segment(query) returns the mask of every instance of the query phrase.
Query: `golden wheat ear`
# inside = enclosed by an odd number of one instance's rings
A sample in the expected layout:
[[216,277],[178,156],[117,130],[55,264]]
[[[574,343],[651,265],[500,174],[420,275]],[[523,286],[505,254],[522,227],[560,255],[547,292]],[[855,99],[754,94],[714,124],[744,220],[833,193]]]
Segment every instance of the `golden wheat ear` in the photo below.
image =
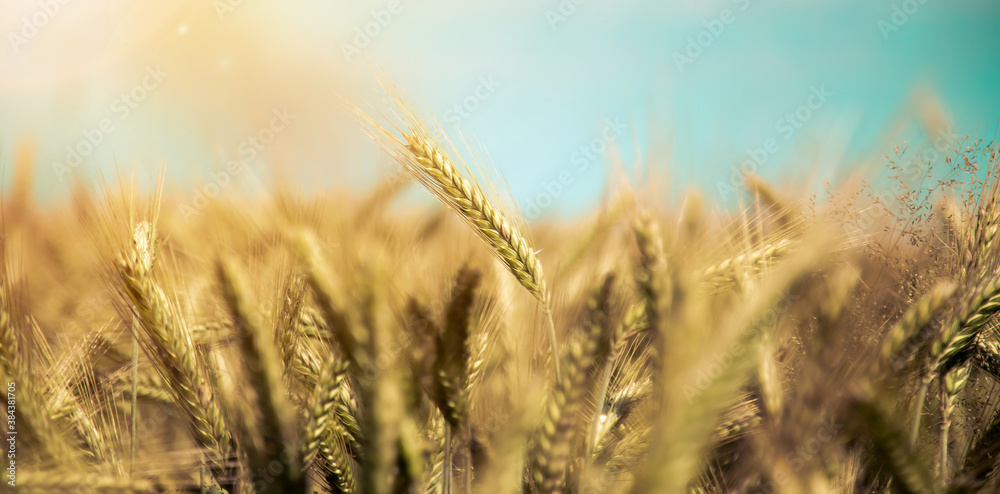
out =
[[492,253],[518,281],[541,305],[548,321],[556,378],[560,378],[558,345],[551,313],[550,297],[542,271],[542,266],[527,234],[527,230],[508,193],[502,193],[497,179],[493,178],[489,166],[480,159],[473,160],[476,168],[485,179],[479,180],[461,156],[436,119],[426,116],[400,92],[396,85],[381,77],[382,86],[392,110],[390,129],[385,128],[358,108],[352,107],[366,132],[396,163],[403,172],[420,184],[464,221],[482,241],[490,247]]

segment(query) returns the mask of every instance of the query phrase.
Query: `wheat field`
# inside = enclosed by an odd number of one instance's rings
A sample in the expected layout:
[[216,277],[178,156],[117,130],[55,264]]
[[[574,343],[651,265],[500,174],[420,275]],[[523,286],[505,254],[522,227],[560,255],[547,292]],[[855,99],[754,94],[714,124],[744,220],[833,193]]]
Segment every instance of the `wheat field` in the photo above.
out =
[[[184,199],[158,189],[145,194],[127,182],[75,188],[72,205],[42,209],[16,180],[3,199],[0,307],[0,379],[8,389],[4,474],[2,489],[13,492],[450,493],[996,492],[999,488],[1000,270],[1000,155],[996,143],[967,139],[930,173],[913,175],[900,167],[908,151],[901,147],[885,161],[890,193],[867,182],[851,182],[807,198],[787,194],[752,176],[745,177],[744,203],[727,212],[693,191],[669,204],[657,188],[624,179],[608,185],[602,204],[580,221],[527,224],[488,166],[438,133],[432,122],[390,86],[390,122],[358,113],[358,121],[400,171],[366,194],[307,198],[278,187],[269,202],[215,200],[189,223],[176,206]],[[439,205],[416,208],[393,207],[402,190],[422,187]],[[35,165],[26,153],[12,161],[15,173],[29,173]]]

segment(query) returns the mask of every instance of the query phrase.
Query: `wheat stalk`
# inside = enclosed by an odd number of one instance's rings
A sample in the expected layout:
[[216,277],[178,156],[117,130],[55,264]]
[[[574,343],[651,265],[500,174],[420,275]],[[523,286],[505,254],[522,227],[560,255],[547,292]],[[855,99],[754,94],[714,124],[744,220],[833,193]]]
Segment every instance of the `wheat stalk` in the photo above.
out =
[[647,213],[641,212],[637,216],[633,226],[639,253],[639,264],[636,270],[636,284],[643,296],[644,310],[647,331],[658,338],[662,335],[662,329],[661,322],[667,307],[666,301],[669,296],[663,268],[666,262],[662,240],[657,222]]
[[870,390],[861,390],[849,399],[849,407],[854,414],[853,428],[856,434],[870,436],[878,456],[888,467],[898,489],[904,492],[915,493],[931,492],[933,485],[929,469],[924,466],[922,460],[908,445],[901,429],[881,404],[875,401]]
[[207,449],[217,475],[222,475],[232,447],[230,434],[226,426],[218,403],[214,398],[188,329],[177,317],[161,288],[153,281],[151,273],[153,258],[150,242],[144,239],[152,237],[151,228],[139,226],[133,250],[118,260],[117,271],[123,290],[123,295],[129,302],[142,325],[148,338],[146,352],[164,375],[176,401],[188,415],[195,438]]
[[354,461],[347,452],[346,447],[342,439],[333,432],[329,430],[325,437],[319,444],[319,450],[324,461],[324,466],[328,471],[327,482],[341,492],[347,494],[355,492],[356,484],[355,472],[357,467]]
[[341,399],[344,392],[347,369],[346,363],[331,356],[324,365],[309,402],[308,416],[304,430],[302,445],[303,468],[308,469],[319,452],[324,460],[324,466],[328,470],[327,481],[335,485],[343,492],[353,492],[355,485],[355,463],[348,447],[348,441],[354,441],[354,451],[360,450],[355,440],[341,422],[339,413],[343,405]]
[[[262,448],[254,447],[255,441],[248,441],[250,448],[250,470],[255,471],[268,467],[273,461],[283,461],[286,452],[292,449],[291,412],[281,381],[281,372],[277,354],[270,342],[274,338],[266,338],[263,329],[252,317],[250,308],[252,303],[248,281],[232,260],[222,259],[217,262],[216,270],[223,296],[232,318],[242,356],[242,361],[255,395],[254,405],[260,416],[260,423],[255,425],[256,433],[247,434],[252,438],[259,437],[262,441]],[[303,488],[299,458],[293,457],[290,461],[286,459],[284,468],[276,474],[277,480],[267,484],[265,492],[291,492]]]
[[332,276],[326,267],[320,255],[320,248],[314,236],[308,232],[303,232],[295,239],[299,257],[303,264],[306,276],[315,298],[345,357],[360,370],[371,364],[371,353],[369,347],[369,340],[371,336],[355,330],[348,317],[346,312],[337,299],[335,285]]
[[445,145],[437,140],[426,122],[390,83],[385,83],[384,87],[396,104],[408,127],[401,140],[360,111],[356,112],[372,137],[397,163],[407,174],[458,215],[490,248],[492,253],[518,281],[542,306],[548,320],[555,374],[559,378],[558,346],[548,292],[540,261],[526,236],[519,228],[521,222],[514,209],[498,198],[488,195],[463,161],[452,159]]
[[769,263],[792,250],[794,243],[791,239],[780,239],[774,242],[766,244],[754,250],[731,257],[702,270],[701,277],[716,284],[722,284],[731,281],[731,271],[743,266],[750,266],[754,268],[755,272],[759,272]]
[[319,450],[320,443],[329,430],[338,428],[336,418],[336,406],[346,374],[347,369],[343,362],[335,358],[330,358],[324,366],[310,399],[309,414],[304,431],[302,443],[303,467],[308,469]]
[[278,317],[275,324],[275,343],[280,352],[285,377],[291,379],[296,373],[301,376],[307,373],[301,366],[297,368],[299,349],[299,338],[298,323],[302,314],[306,285],[305,279],[301,276],[293,275],[287,279],[278,313]]
[[[551,318],[547,291],[540,261],[524,236],[514,227],[514,223],[492,205],[480,186],[460,172],[432,140],[420,137],[416,134],[405,135],[407,142],[406,148],[418,165],[407,168],[411,175],[447,205],[457,212],[490,247],[495,255],[508,269],[525,289],[542,304],[548,317]],[[550,335],[553,355],[557,355],[558,350],[554,328],[550,321]],[[560,373],[558,360],[554,359],[557,377]]]
[[[994,276],[975,291],[970,301],[965,304],[966,310],[953,317],[951,322],[944,327],[936,339],[931,340],[927,353],[926,362],[914,407],[914,421],[911,433],[911,446],[915,444],[921,420],[921,415],[927,390],[930,384],[937,375],[948,372],[957,367],[964,366],[974,353],[975,346],[980,332],[990,318],[1000,310],[1000,276]],[[966,383],[965,378],[955,380],[948,388],[956,395]]]
[[462,427],[467,417],[467,408],[470,349],[469,345],[471,312],[475,291],[480,281],[480,274],[474,270],[463,268],[457,275],[451,300],[448,305],[444,328],[444,332],[435,339],[435,359],[433,364],[434,386],[432,390],[432,397],[448,423],[454,430]]
[[611,324],[608,318],[609,301],[613,279],[610,275],[593,295],[589,303],[588,319],[579,338],[569,344],[566,372],[553,390],[545,407],[541,428],[536,434],[535,443],[530,460],[531,480],[536,491],[551,494],[562,491],[573,451],[571,441],[577,420],[577,411],[588,387],[586,385],[594,365],[602,365],[610,352],[611,340]]
[[949,438],[952,423],[952,416],[959,393],[969,378],[972,363],[968,362],[948,370],[941,377],[941,397],[940,410],[942,418],[940,433],[939,478],[943,483],[949,476],[948,458]]
[[945,281],[939,283],[915,302],[911,304],[902,317],[890,330],[883,341],[879,356],[879,366],[881,370],[887,369],[890,365],[900,357],[900,352],[904,350],[905,342],[909,341],[914,338],[924,337],[924,333],[929,330],[931,325],[943,309],[947,308],[950,300],[957,287],[954,283]]
[[541,265],[535,253],[523,235],[515,228],[514,223],[492,204],[482,189],[474,180],[463,175],[447,156],[439,145],[432,140],[415,134],[406,135],[406,149],[411,153],[416,165],[406,168],[412,176],[460,215],[493,250],[495,254],[526,290],[542,303],[547,303],[547,293]]

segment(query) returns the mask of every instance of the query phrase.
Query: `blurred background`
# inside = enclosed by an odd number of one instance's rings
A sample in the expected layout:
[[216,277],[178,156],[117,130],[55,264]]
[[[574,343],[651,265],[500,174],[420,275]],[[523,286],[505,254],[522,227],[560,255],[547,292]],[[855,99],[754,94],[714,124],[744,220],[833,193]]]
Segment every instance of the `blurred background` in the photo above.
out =
[[[183,196],[268,196],[278,181],[308,194],[363,193],[392,167],[345,109],[344,100],[372,112],[385,111],[372,66],[385,71],[404,91],[432,111],[450,132],[471,136],[487,151],[529,219],[573,216],[597,205],[612,162],[664,178],[670,192],[698,187],[711,202],[734,204],[740,169],[754,172],[780,185],[820,189],[823,179],[838,183],[854,173],[873,173],[897,144],[910,143],[913,158],[930,159],[966,133],[993,141],[1000,113],[1000,3],[985,0],[809,1],[704,0],[611,2],[603,0],[517,0],[506,2],[447,2],[431,0],[266,2],[257,0],[140,1],[128,0],[31,0],[0,4],[0,142],[6,194],[19,179],[41,204],[66,203],[74,179],[134,175],[148,184],[162,168],[167,189]],[[14,172],[27,155],[37,164],[32,177]]]

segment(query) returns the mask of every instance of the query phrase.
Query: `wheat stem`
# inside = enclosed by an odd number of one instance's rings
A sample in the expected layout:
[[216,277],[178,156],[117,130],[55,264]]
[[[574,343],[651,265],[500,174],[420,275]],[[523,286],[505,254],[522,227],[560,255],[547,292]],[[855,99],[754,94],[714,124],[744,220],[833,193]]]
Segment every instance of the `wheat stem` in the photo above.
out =
[[464,176],[435,142],[413,133],[405,136],[407,143],[405,147],[411,155],[415,164],[406,159],[405,166],[412,176],[457,213],[464,221],[470,225],[475,233],[490,246],[494,254],[516,278],[521,285],[541,303],[549,325],[549,335],[557,380],[561,374],[558,359],[558,346],[546,284],[543,276],[541,263],[525,238],[505,215],[493,205],[478,183]]

